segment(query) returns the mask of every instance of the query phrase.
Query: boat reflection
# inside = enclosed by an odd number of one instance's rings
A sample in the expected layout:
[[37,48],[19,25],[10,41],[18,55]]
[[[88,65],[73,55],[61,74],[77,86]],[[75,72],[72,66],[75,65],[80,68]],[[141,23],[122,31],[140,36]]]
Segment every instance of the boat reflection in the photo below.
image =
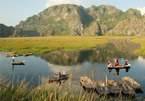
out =
[[[114,75],[114,76],[119,75],[120,69],[120,68],[114,68],[116,72]],[[124,69],[125,69],[125,72],[129,72],[130,67],[126,68],[121,68]],[[108,68],[109,72],[110,73],[111,73],[113,69]]]

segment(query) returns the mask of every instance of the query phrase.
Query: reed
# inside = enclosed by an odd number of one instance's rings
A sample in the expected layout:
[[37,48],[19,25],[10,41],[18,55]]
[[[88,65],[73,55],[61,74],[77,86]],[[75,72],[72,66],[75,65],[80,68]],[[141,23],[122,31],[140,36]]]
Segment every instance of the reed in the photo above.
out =
[[35,54],[42,54],[46,52],[62,50],[67,51],[71,51],[79,49],[84,49],[95,48],[96,46],[106,44],[109,40],[113,39],[117,39],[132,38],[130,37],[119,37],[101,36],[51,36],[49,37],[22,37],[4,38],[0,38],[0,51],[7,52],[16,52],[18,54],[32,53]]
[[28,87],[28,84],[31,82],[25,83],[25,79],[24,79],[18,84],[14,87],[13,85],[12,87],[12,81],[11,81],[7,83],[5,78],[1,76],[0,81],[0,97],[0,101],[101,101],[108,101],[112,100],[119,101],[125,101],[123,100],[131,101],[131,99],[127,98],[122,98],[124,97],[120,96],[116,98],[109,98],[106,96],[100,96],[94,93],[88,93],[83,91],[83,89],[79,89],[81,90],[78,92],[71,89],[69,91],[70,87],[65,87],[65,89],[59,86],[53,86],[53,87],[46,85],[44,86],[40,85],[34,88]]

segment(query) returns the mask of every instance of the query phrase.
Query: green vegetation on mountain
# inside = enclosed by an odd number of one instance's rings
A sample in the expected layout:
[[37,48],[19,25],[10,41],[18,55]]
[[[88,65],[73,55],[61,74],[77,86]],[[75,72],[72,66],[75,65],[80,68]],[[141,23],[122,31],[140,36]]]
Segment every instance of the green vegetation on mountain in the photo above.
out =
[[10,26],[11,27],[8,27],[2,24],[0,24],[0,37],[7,37],[12,36],[12,35],[14,31],[14,27]]
[[0,24],[0,37],[17,36],[15,37],[40,36],[89,36],[93,36],[98,35],[96,36],[109,35],[122,35],[141,36],[145,36],[144,23],[145,25],[145,16],[142,16],[139,10],[130,8],[125,12],[120,10],[113,6],[107,5],[94,6],[94,5],[89,8],[84,8],[84,7],[71,4],[64,4],[60,5],[56,5],[48,8],[41,12],[37,15],[34,15],[28,18],[24,21],[22,21],[15,27],[15,31],[13,27],[4,27]]
[[15,27],[15,30],[13,36],[65,36],[70,36],[91,35],[135,35],[139,36],[144,35],[144,30],[142,26],[144,20],[144,16],[141,15],[140,11],[139,11],[135,9],[129,9],[125,12],[122,11],[118,9],[113,6],[108,5],[94,6],[94,5],[89,8],[83,8],[85,7],[69,4],[65,4],[61,5],[56,5],[48,8],[38,14],[28,18],[27,19],[26,21],[21,21],[20,24]]
[[[29,17],[26,21],[20,22],[20,24],[16,26],[16,29],[14,33],[14,36],[41,36],[58,35],[82,35],[85,27],[89,26],[92,20],[91,16],[89,15],[88,14],[82,6],[70,5],[59,5],[57,6],[53,6],[44,10],[45,11],[41,12],[37,15],[35,15],[31,17]],[[94,26],[98,26],[97,24]]]

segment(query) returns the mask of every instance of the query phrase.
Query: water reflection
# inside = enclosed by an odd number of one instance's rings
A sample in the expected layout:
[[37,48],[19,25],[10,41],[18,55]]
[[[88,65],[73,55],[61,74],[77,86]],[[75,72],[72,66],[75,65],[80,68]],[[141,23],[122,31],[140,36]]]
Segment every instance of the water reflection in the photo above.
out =
[[[13,79],[13,75],[15,75],[16,80],[13,82],[17,81],[17,77],[19,77],[19,80],[23,80],[24,76],[26,79],[26,81],[32,81],[33,86],[35,86],[39,85],[39,79],[43,77],[47,79],[48,77],[53,75],[56,72],[60,72],[64,71],[67,73],[72,74],[72,86],[76,86],[74,87],[75,89],[78,85],[80,88],[79,79],[82,75],[83,76],[93,77],[94,80],[101,80],[105,81],[105,76],[107,73],[108,79],[112,80],[119,81],[121,77],[128,76],[135,79],[137,82],[141,83],[141,85],[145,87],[145,72],[144,74],[145,68],[145,60],[143,57],[134,55],[132,52],[136,49],[140,48],[140,45],[132,43],[130,40],[111,40],[107,45],[96,47],[98,48],[86,50],[81,50],[70,52],[59,51],[59,52],[46,53],[39,57],[34,56],[24,57],[18,57],[15,59],[19,60],[23,60],[27,63],[23,66],[12,66],[11,63],[11,58],[9,58],[5,57],[4,53],[0,54],[0,72],[3,76],[7,76],[8,74],[8,78]],[[119,62],[124,65],[124,62],[127,58],[131,65],[131,69],[126,70],[124,69],[117,71],[114,69],[109,74],[107,66],[107,61],[113,61],[113,58],[119,58]],[[114,76],[114,74],[118,74],[116,73],[120,74],[118,76]],[[143,88],[144,93],[145,92],[145,88]]]
[[[119,75],[119,73],[121,69],[117,68],[114,69],[116,72],[115,74],[114,72],[114,76]],[[129,72],[130,67],[126,68],[124,68],[125,72]],[[113,69],[112,69],[108,69],[109,73],[111,73]]]
[[133,54],[133,51],[140,48],[141,46],[132,42],[128,39],[125,39],[121,40],[112,40],[107,44],[108,45],[100,46],[94,49],[84,50],[80,50],[68,52],[60,51],[50,53],[46,53],[42,55],[41,56],[42,59],[44,59],[52,64],[60,65],[65,66],[69,66],[83,63],[83,62],[87,61],[91,63],[95,63],[96,62],[100,63],[104,63],[109,60],[112,60],[114,57],[128,59],[128,60],[132,60],[137,59],[137,56]]

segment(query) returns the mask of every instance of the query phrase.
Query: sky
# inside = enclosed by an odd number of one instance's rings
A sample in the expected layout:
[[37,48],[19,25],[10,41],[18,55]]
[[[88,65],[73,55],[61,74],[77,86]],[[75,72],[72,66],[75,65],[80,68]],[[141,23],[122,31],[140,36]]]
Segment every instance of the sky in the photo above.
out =
[[87,8],[93,6],[91,5],[95,5],[98,6],[103,4],[108,5],[112,5],[124,11],[125,11],[130,8],[132,8],[137,9],[141,11],[142,15],[145,14],[145,0],[0,0],[0,23],[4,24],[8,26],[14,26],[18,25],[20,21],[24,21],[29,17],[34,16],[32,15],[37,14],[42,11],[48,7],[53,6],[51,5],[66,4],[74,4],[81,5]]

